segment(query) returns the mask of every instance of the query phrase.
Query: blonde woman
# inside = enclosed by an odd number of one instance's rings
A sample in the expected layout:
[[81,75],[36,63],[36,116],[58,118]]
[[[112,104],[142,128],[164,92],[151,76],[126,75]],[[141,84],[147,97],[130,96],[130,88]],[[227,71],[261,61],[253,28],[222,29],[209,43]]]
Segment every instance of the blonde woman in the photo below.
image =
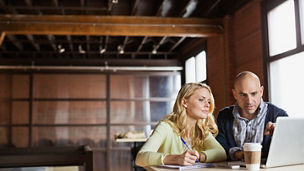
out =
[[[190,165],[198,161],[201,162],[213,162],[226,160],[226,153],[222,146],[218,143],[214,137],[219,132],[214,120],[213,113],[215,105],[213,96],[210,87],[205,84],[199,83],[187,83],[181,88],[179,92],[173,108],[173,112],[167,115],[164,120],[161,120],[150,137],[138,153],[136,159],[136,164],[143,167],[150,165],[172,164],[177,165]],[[185,144],[183,143],[182,138],[189,147],[190,148],[185,148]]]

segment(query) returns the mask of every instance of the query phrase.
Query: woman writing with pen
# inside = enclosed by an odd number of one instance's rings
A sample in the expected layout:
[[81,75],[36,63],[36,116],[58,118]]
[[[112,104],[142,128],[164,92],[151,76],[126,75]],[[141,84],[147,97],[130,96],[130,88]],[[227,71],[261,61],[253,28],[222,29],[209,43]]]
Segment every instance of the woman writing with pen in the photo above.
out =
[[178,165],[190,165],[196,162],[214,162],[227,160],[225,151],[222,147],[216,140],[214,137],[218,132],[218,130],[213,117],[214,105],[214,99],[210,87],[205,84],[199,83],[187,83],[181,88],[179,92],[173,108],[173,112],[167,115],[164,120],[160,121],[147,141],[138,153],[136,159],[136,164],[140,166],[171,164]]

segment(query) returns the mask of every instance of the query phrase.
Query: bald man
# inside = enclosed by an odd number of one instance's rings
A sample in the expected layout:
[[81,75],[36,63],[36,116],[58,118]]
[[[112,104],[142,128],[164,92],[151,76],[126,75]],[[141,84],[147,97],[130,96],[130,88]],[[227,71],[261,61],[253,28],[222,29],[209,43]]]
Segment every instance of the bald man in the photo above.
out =
[[242,145],[247,142],[252,142],[261,143],[262,147],[262,158],[267,158],[272,134],[274,128],[274,124],[277,118],[281,116],[288,116],[285,111],[268,102],[264,102],[262,98],[264,89],[257,75],[248,71],[243,71],[237,75],[234,81],[234,88],[231,90],[236,101],[234,105],[226,107],[219,112],[217,120],[217,124],[219,129],[219,133],[216,138],[224,148],[228,157],[227,160],[242,160],[244,156]]

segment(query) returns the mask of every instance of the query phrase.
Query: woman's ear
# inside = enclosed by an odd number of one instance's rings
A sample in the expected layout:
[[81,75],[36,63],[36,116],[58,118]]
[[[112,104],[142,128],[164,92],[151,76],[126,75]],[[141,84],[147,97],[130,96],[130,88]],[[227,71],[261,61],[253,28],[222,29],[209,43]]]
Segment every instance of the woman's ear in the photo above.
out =
[[183,107],[186,108],[187,108],[187,100],[183,99],[182,102]]

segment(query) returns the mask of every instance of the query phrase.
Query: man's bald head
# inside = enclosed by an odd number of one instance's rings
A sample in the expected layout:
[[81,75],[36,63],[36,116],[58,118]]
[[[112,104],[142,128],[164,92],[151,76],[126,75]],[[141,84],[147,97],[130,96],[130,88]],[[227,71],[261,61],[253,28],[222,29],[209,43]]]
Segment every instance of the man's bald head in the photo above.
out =
[[257,80],[259,86],[261,85],[260,80],[258,76],[252,72],[248,71],[243,71],[241,72],[235,77],[234,82],[234,88],[236,88],[236,85],[238,82],[247,78],[256,79],[256,82]]

